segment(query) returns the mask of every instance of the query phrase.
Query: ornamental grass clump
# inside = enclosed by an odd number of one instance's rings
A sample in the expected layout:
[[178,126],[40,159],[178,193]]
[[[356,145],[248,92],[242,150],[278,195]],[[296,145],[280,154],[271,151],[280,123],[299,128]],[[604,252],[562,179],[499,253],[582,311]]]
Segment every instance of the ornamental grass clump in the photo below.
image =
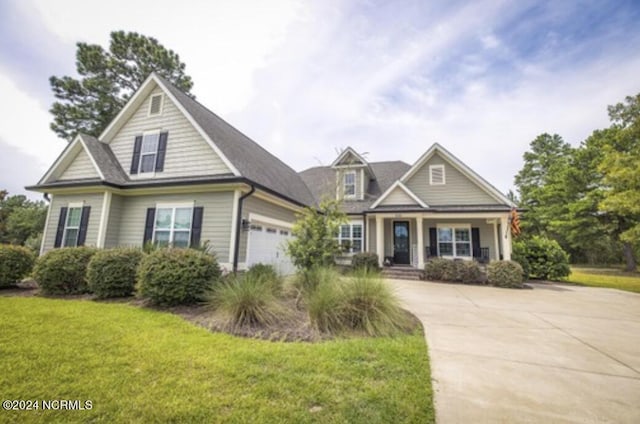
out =
[[231,275],[226,280],[215,286],[208,298],[208,303],[214,308],[225,316],[227,326],[233,328],[248,326],[268,326],[277,323],[285,314],[283,309],[274,290],[274,285],[270,283],[268,279],[256,272],[250,272],[243,275]]

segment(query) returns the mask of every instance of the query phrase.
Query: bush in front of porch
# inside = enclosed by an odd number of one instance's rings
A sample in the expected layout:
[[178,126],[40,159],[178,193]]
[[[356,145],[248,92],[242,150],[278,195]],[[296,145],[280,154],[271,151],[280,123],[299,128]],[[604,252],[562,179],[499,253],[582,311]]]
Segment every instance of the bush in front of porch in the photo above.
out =
[[486,282],[486,278],[477,262],[473,261],[455,260],[440,258],[432,258],[425,265],[425,279],[435,281],[459,282],[469,284],[477,284]]

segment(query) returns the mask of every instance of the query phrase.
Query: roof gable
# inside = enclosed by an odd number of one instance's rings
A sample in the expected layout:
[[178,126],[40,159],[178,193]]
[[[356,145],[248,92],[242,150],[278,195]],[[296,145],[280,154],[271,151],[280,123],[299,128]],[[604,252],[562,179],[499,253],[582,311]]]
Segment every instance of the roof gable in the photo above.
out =
[[84,142],[82,136],[78,135],[72,142],[68,144],[58,157],[54,163],[40,180],[38,184],[42,184],[58,180],[64,176],[69,179],[88,178],[97,178],[104,180],[105,178],[95,159]]
[[[508,198],[492,185],[457,158],[438,143],[434,143],[399,180],[411,188],[411,179],[417,174],[429,163],[432,158],[436,157],[440,159],[439,163],[445,163],[451,167],[476,187],[497,203],[515,206]],[[443,185],[440,189],[445,191],[447,186]]]
[[366,160],[351,147],[346,147],[331,165],[331,167],[348,166],[366,166],[367,164]]
[[397,181],[385,191],[371,207],[373,209],[379,206],[412,205],[427,208],[429,207],[407,187],[400,181]]

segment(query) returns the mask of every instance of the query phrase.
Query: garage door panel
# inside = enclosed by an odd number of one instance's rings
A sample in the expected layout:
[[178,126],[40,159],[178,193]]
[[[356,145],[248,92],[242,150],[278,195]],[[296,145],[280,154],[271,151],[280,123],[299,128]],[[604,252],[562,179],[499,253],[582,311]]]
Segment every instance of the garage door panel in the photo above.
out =
[[286,243],[292,236],[289,229],[280,228],[266,224],[256,223],[251,225],[248,238],[247,255],[247,265],[250,266],[258,263],[269,264],[273,265],[281,274],[288,275],[294,273],[295,269],[290,259],[286,253]]

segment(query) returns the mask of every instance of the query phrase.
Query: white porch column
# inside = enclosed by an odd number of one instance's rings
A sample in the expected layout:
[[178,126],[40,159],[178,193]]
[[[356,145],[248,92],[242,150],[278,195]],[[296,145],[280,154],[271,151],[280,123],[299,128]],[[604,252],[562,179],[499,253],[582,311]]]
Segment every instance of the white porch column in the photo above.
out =
[[378,254],[379,262],[379,266],[382,267],[384,260],[384,222],[382,217],[376,215],[376,253]]
[[499,260],[500,248],[500,242],[499,238],[500,236],[498,232],[498,219],[494,220],[493,221],[494,238],[495,258],[497,260]]
[[424,256],[425,248],[424,243],[423,220],[422,216],[418,216],[416,220],[417,224],[416,228],[417,230],[417,238],[418,260],[418,267],[421,271],[424,267]]
[[507,216],[501,218],[501,235],[500,235],[503,239],[503,260],[511,260],[511,256],[512,244],[510,227]]

